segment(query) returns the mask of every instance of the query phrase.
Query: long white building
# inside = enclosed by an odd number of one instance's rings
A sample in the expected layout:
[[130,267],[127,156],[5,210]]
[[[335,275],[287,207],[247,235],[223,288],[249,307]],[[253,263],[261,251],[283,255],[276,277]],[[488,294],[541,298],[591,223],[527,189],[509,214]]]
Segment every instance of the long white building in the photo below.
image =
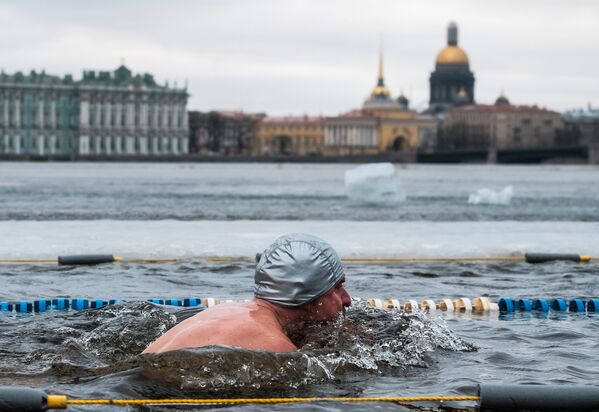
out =
[[33,71],[28,76],[18,72],[12,75],[0,73],[0,154],[17,155],[65,155],[73,157],[95,155],[179,155],[188,153],[187,89],[157,84],[151,74],[135,75],[122,64],[115,72],[99,71],[84,71],[82,80],[76,81],[68,75],[63,78]]

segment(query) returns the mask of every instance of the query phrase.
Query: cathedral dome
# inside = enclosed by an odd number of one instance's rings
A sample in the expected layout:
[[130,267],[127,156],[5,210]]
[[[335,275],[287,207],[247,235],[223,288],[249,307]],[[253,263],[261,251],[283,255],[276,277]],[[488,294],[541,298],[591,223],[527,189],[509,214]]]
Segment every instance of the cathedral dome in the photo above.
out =
[[436,64],[444,65],[447,64],[456,64],[467,65],[469,64],[469,60],[465,52],[458,44],[458,28],[456,22],[451,22],[448,27],[447,32],[447,46],[437,55]]
[[402,92],[398,98],[397,99],[397,103],[405,109],[408,109],[409,105],[409,101],[406,96]]
[[499,106],[500,105],[510,105],[510,102],[503,92],[502,92],[495,102],[495,105]]
[[464,50],[460,47],[456,45],[448,45],[438,54],[436,60],[436,64],[464,64],[468,65],[469,63],[468,57]]

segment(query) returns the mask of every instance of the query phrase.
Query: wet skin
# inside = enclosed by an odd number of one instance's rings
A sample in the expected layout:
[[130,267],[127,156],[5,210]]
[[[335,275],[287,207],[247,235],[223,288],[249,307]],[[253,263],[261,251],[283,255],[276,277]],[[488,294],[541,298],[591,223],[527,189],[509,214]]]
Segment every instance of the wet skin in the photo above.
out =
[[340,316],[351,303],[350,296],[343,286],[344,277],[326,293],[315,301],[297,308],[285,308],[260,299],[245,303],[226,303],[209,308],[175,326],[147,347],[143,353],[156,353],[179,349],[215,345],[233,346],[253,350],[267,350],[275,352],[290,352],[298,350],[285,333],[284,328],[291,329],[295,323],[333,320]]

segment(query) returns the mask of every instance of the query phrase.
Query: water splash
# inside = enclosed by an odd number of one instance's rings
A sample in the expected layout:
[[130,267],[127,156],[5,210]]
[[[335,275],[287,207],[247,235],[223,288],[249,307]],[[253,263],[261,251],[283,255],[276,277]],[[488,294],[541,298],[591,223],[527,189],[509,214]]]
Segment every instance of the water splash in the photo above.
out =
[[290,332],[290,337],[301,350],[291,353],[276,353],[218,346],[179,350],[156,354],[138,355],[146,346],[176,323],[178,316],[160,307],[144,302],[128,303],[53,318],[52,323],[60,323],[48,337],[54,344],[38,348],[29,356],[15,361],[14,371],[25,369],[74,381],[80,377],[105,377],[127,375],[132,379],[153,382],[147,387],[167,387],[179,391],[204,393],[262,389],[291,390],[315,383],[325,383],[357,373],[399,375],[416,368],[427,367],[430,362],[429,355],[436,350],[465,351],[476,350],[473,346],[463,341],[449,330],[443,322],[420,313],[407,314],[399,311],[386,312],[370,308],[364,301],[356,300],[344,317],[329,323],[307,325]]

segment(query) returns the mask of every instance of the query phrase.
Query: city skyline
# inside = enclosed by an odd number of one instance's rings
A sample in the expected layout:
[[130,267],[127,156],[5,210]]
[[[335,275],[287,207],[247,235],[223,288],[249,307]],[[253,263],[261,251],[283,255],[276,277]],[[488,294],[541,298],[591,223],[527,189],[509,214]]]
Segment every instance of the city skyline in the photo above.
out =
[[190,3],[175,1],[166,6],[158,1],[118,3],[110,1],[81,8],[72,0],[57,2],[26,1],[18,4],[0,2],[0,23],[3,27],[1,68],[7,72],[41,70],[58,75],[71,74],[79,78],[83,70],[115,70],[124,56],[126,65],[134,72],[148,72],[154,74],[158,82],[182,85],[188,81],[190,97],[188,108],[192,110],[233,109],[277,115],[302,113],[332,115],[360,106],[376,82],[379,36],[384,38],[386,83],[395,98],[403,90],[417,111],[427,108],[429,91],[428,81],[437,54],[445,45],[447,23],[456,21],[460,29],[460,44],[467,53],[476,79],[477,103],[492,103],[503,90],[514,104],[533,104],[561,111],[599,103],[599,57],[594,53],[599,43],[599,4],[587,1],[569,4],[553,1],[492,4],[464,1],[452,3],[428,2],[416,4],[385,1],[369,2],[285,2],[261,1],[248,3],[239,1]]

